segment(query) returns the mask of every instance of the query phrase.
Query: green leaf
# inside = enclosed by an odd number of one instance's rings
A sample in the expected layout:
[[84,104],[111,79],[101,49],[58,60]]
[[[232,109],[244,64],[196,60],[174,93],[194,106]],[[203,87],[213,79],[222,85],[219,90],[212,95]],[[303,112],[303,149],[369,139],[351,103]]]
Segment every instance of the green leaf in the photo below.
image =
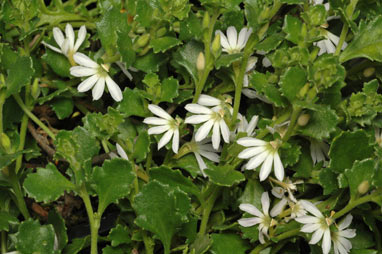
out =
[[327,195],[338,189],[337,179],[337,175],[329,168],[324,168],[320,171],[319,176],[319,182],[323,188],[324,190],[323,194],[326,195]]
[[150,172],[150,180],[155,180],[161,183],[169,185],[170,188],[178,188],[186,193],[188,193],[192,194],[196,196],[200,196],[200,190],[196,185],[192,183],[191,179],[188,178],[182,175],[181,171],[177,170],[173,170],[167,167],[163,166],[159,167],[150,169],[149,174]]
[[90,235],[87,236],[82,238],[74,238],[72,241],[72,243],[66,246],[62,253],[65,254],[76,254],[81,251],[85,247],[90,245]]
[[263,93],[266,97],[268,99],[277,106],[285,106],[286,102],[286,99],[281,96],[281,93],[274,84],[270,84],[265,74],[257,72],[253,72],[250,76],[250,86],[251,86],[258,92]]
[[115,247],[115,248],[110,246],[106,246],[106,247],[102,249],[102,254],[126,254],[128,253],[125,247]]
[[330,162],[329,166],[334,172],[343,173],[347,169],[352,168],[353,164],[356,160],[362,160],[371,156],[373,152],[373,147],[369,143],[369,139],[365,131],[361,130],[358,130],[353,132],[342,132],[334,138],[330,147],[329,154]]
[[286,15],[284,21],[283,31],[286,33],[286,39],[296,44],[298,44],[303,40],[301,37],[302,26],[303,26],[301,21],[297,18],[290,15]]
[[202,25],[200,21],[196,15],[195,16],[194,12],[190,12],[188,18],[185,19],[180,22],[180,26],[179,39],[182,40],[186,40],[188,41],[192,39],[199,39],[202,33]]
[[130,233],[129,232],[128,228],[119,224],[115,227],[116,228],[111,229],[110,234],[109,232],[108,238],[111,242],[111,246],[114,247],[115,247],[122,244],[127,244],[131,243]]
[[133,116],[139,116],[144,117],[149,115],[149,112],[147,108],[147,102],[143,97],[138,91],[136,88],[133,90],[129,88],[125,88],[124,92],[123,93],[123,98],[119,105],[118,106],[118,110],[123,113],[126,114],[126,117]]
[[74,103],[72,99],[71,98],[67,98],[59,97],[61,98],[56,98],[51,104],[52,108],[55,112],[59,120],[60,119],[61,120],[68,117],[72,114],[74,107]]
[[25,56],[18,56],[17,60],[16,61],[11,67],[8,71],[8,75],[5,82],[7,88],[6,95],[7,97],[16,93],[20,92],[21,88],[25,86],[30,82],[34,72],[32,61],[33,60],[29,57]]
[[230,165],[217,166],[215,165],[210,165],[209,168],[208,168],[204,170],[205,174],[209,177],[210,181],[217,185],[229,187],[235,184],[237,184],[245,180],[245,179],[244,175],[240,172],[236,170]]
[[23,151],[21,151],[11,154],[1,154],[0,159],[0,169],[1,169],[11,164],[19,155],[23,154]]
[[246,252],[250,247],[239,235],[233,234],[212,234],[211,237],[213,241],[210,251],[213,254],[233,254],[231,253],[240,254],[245,254]]
[[51,68],[56,74],[62,77],[70,77],[70,69],[71,65],[68,60],[64,55],[60,54],[49,49],[47,49],[45,54],[41,57]]
[[137,215],[135,222],[139,227],[152,232],[160,239],[164,246],[164,254],[170,254],[171,241],[173,236],[182,224],[188,222],[187,215],[191,207],[190,200],[184,192],[175,190],[155,180],[151,181],[143,187],[140,193],[135,196],[135,200],[133,206]]
[[146,157],[150,149],[150,139],[148,134],[146,131],[142,131],[139,135],[134,145],[133,158],[138,162],[139,162],[143,161]]
[[284,38],[280,33],[276,33],[269,36],[255,46],[256,49],[259,50],[263,51],[266,53],[267,53],[277,48],[284,39]]
[[250,179],[248,179],[248,181],[245,187],[243,194],[240,196],[239,201],[241,203],[248,203],[253,205],[256,207],[261,210],[262,207],[261,202],[261,198],[262,194],[264,191],[264,189],[258,180]]
[[159,67],[167,61],[167,57],[166,55],[161,53],[155,54],[151,52],[141,57],[137,58],[133,66],[137,69],[147,73],[153,72],[157,72],[159,69]]
[[109,204],[116,202],[119,199],[124,197],[128,195],[130,191],[130,186],[135,178],[135,174],[133,170],[132,166],[130,162],[124,159],[118,158],[113,159],[105,161],[102,167],[95,167],[92,177],[94,184],[93,188],[94,188],[99,197],[98,213],[102,214]]
[[0,231],[4,231],[8,232],[9,230],[9,225],[12,224],[16,224],[18,223],[18,219],[16,217],[5,211],[0,211]]
[[137,15],[135,19],[141,25],[145,27],[147,27],[151,24],[151,20],[153,16],[153,9],[147,0],[140,0],[142,1],[137,1],[136,12]]
[[334,56],[330,54],[323,54],[316,59],[312,66],[309,67],[309,80],[315,83],[317,87],[321,88],[322,87],[327,89],[333,85],[337,82],[343,82],[345,78],[345,69],[339,62],[338,57]]
[[375,170],[375,163],[373,159],[367,159],[360,161],[356,161],[351,169],[346,169],[344,173],[348,181],[350,190],[351,196],[355,197],[358,193],[358,187],[362,182],[366,181],[370,184],[372,182]]
[[301,147],[297,142],[293,140],[289,140],[287,143],[283,143],[279,151],[280,157],[284,167],[295,165],[298,161],[301,153]]
[[166,36],[165,37],[157,38],[158,39],[153,39],[150,41],[150,45],[153,49],[154,53],[158,53],[161,52],[163,53],[172,48],[178,45],[182,44],[182,42],[178,39],[174,37]]
[[53,210],[50,210],[47,223],[53,225],[55,233],[57,237],[58,243],[58,249],[62,250],[67,244],[68,242],[67,229],[65,224],[65,220],[63,218],[56,210],[52,209]]
[[24,182],[24,187],[29,196],[33,197],[36,201],[41,202],[48,202],[56,200],[59,197],[66,191],[75,190],[75,185],[65,178],[51,162],[44,168],[38,168],[36,173],[32,173],[28,174]]
[[197,58],[200,52],[203,52],[203,46],[202,44],[195,41],[191,41],[182,47],[178,47],[180,48],[173,54],[173,59],[172,64],[176,66],[174,67],[180,66],[184,67],[193,79],[195,83],[196,82],[198,77],[198,72],[196,68],[196,66]]
[[305,178],[309,179],[311,177],[313,168],[313,162],[308,147],[303,147],[301,150],[301,154],[299,160],[291,169],[297,172],[294,175],[294,177],[298,177]]
[[122,61],[125,63],[127,68],[131,66],[135,61],[136,55],[135,51],[133,50],[133,46],[132,41],[128,34],[128,31],[118,31],[117,34],[117,44],[118,50],[122,57]]
[[354,38],[345,49],[340,56],[340,62],[345,62],[351,59],[360,57],[364,57],[370,59],[371,61],[375,61],[382,62],[382,16],[377,16],[374,20],[368,23],[367,25],[361,22],[360,28],[358,33],[356,33]]
[[296,97],[301,89],[305,84],[307,79],[305,71],[300,67],[294,66],[296,67],[291,67],[287,69],[285,73],[281,76],[279,85],[280,83],[281,90],[286,97],[292,102]]
[[113,108],[109,106],[107,114],[96,113],[92,113],[88,114],[82,119],[84,126],[89,132],[93,137],[97,137],[101,139],[108,139],[118,133],[118,127],[124,120],[123,115]]
[[172,102],[173,102],[173,99],[177,97],[179,95],[178,92],[179,85],[178,80],[173,78],[174,77],[170,77],[164,80],[163,80],[161,88],[161,101]]
[[241,53],[237,53],[235,54],[223,54],[217,59],[215,63],[216,69],[220,69],[222,67],[228,67],[234,62],[238,61],[242,58],[243,54]]
[[54,243],[55,235],[54,230],[52,225],[47,225],[41,226],[39,222],[30,219],[20,224],[19,228],[19,232],[17,236],[16,248],[19,252],[24,253],[54,254]]
[[61,130],[56,136],[55,144],[56,148],[56,152],[55,156],[67,160],[71,165],[74,170],[79,170],[86,161],[91,161],[92,157],[98,154],[100,147],[96,140],[90,134],[85,128],[81,127],[77,127],[72,131]]

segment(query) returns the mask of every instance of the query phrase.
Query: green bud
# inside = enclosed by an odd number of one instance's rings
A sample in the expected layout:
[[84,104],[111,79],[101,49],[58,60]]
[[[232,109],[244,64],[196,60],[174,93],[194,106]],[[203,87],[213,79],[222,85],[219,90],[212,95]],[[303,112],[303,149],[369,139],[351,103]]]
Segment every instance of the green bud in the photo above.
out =
[[370,186],[369,181],[365,180],[364,181],[360,183],[357,189],[358,189],[358,192],[362,195],[366,193],[367,192],[368,192]]
[[167,31],[166,27],[164,27],[160,28],[158,31],[157,29],[156,35],[157,37],[161,37],[165,35]]
[[138,48],[145,47],[149,41],[150,37],[150,34],[145,34],[141,36],[140,36],[136,42],[135,43],[135,44]]
[[178,21],[174,22],[173,21],[172,26],[173,30],[178,33],[180,32],[180,22]]
[[198,72],[199,71],[203,71],[205,67],[205,58],[203,52],[200,52],[197,59],[197,64],[196,64]]
[[1,133],[0,140],[1,143],[0,144],[3,149],[7,154],[9,150],[10,152],[11,146],[11,142],[9,138],[5,133]]
[[216,59],[221,53],[221,48],[220,37],[220,33],[217,33],[212,43],[212,53]]
[[208,29],[210,24],[210,17],[208,11],[206,11],[203,18],[202,27],[204,29]]
[[298,119],[297,122],[298,125],[300,126],[304,126],[309,122],[310,116],[309,114],[301,114]]
[[34,99],[37,99],[40,93],[39,81],[36,77],[36,80],[35,78],[31,88],[31,94]]
[[366,68],[363,72],[364,77],[368,78],[372,76],[372,74],[373,76],[375,72],[375,68],[373,67],[368,67],[370,68]]
[[298,95],[300,98],[304,98],[309,89],[309,85],[308,83],[304,85],[305,86],[301,88]]

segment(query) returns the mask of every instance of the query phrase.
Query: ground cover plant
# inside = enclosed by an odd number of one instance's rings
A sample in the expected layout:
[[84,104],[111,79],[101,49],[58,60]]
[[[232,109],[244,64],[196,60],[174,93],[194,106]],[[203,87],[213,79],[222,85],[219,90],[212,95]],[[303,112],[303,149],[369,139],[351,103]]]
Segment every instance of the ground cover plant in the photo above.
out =
[[380,88],[382,65],[382,3],[378,0],[194,0],[66,0],[5,0],[0,2],[0,241],[2,254],[74,254],[78,253],[131,254],[177,253],[188,254],[284,254],[293,253],[382,254],[382,130],[382,97]]

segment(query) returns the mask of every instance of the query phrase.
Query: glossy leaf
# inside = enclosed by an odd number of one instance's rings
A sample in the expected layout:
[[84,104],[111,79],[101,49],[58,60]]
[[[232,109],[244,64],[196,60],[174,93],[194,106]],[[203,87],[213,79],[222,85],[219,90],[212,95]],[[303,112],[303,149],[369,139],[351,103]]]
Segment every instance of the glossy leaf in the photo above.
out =
[[128,228],[118,224],[115,228],[111,229],[110,234],[109,232],[108,238],[111,242],[111,246],[114,247],[118,246],[122,244],[127,244],[131,243],[130,234]]
[[173,59],[174,63],[176,66],[180,66],[186,69],[189,74],[193,79],[196,83],[198,75],[198,72],[196,68],[196,63],[199,53],[203,51],[203,48],[201,44],[195,41],[191,41],[179,49],[178,50],[175,54],[174,52]]
[[228,67],[234,62],[238,61],[242,58],[242,54],[241,53],[237,53],[235,54],[223,54],[217,59],[215,63],[216,69],[220,69],[222,67]]
[[0,230],[8,232],[10,224],[13,225],[18,223],[18,219],[16,217],[5,211],[0,211]]
[[299,44],[303,39],[302,37],[301,39],[302,22],[297,18],[290,15],[286,15],[284,21],[283,31],[286,33],[286,39],[296,44]]
[[237,184],[245,180],[245,179],[244,175],[240,172],[236,170],[231,166],[230,165],[218,166],[214,165],[210,165],[210,167],[204,170],[205,174],[209,177],[210,181],[217,185],[229,187],[235,184]]
[[369,185],[372,181],[374,176],[375,170],[375,164],[374,160],[370,159],[366,159],[361,161],[356,161],[351,169],[346,169],[344,173],[348,181],[351,195],[354,197],[358,194],[359,190],[358,189],[359,185],[365,181],[367,181]]
[[213,243],[211,247],[210,252],[213,254],[230,254],[234,253],[239,254],[245,254],[247,249],[249,249],[249,245],[238,235],[234,234],[212,234],[211,236]]
[[24,56],[18,56],[14,64],[10,67],[8,71],[8,75],[5,82],[6,82],[7,92],[6,90],[6,95],[9,96],[17,93],[20,92],[21,88],[25,86],[29,83],[30,83],[34,72],[32,60],[30,57]]
[[120,53],[122,57],[122,60],[125,64],[126,62],[127,67],[131,66],[135,61],[136,55],[134,50],[133,49],[132,41],[130,37],[129,36],[127,31],[120,31],[118,32],[117,33],[117,42],[118,50]]
[[74,107],[74,103],[72,99],[68,98],[64,98],[62,97],[54,100],[51,104],[52,108],[55,112],[59,120],[60,119],[61,120],[70,116],[73,112]]
[[148,116],[149,111],[147,109],[147,103],[145,99],[139,93],[136,89],[133,90],[129,88],[125,88],[124,92],[123,93],[123,98],[118,107],[118,110],[125,114],[126,114],[127,117],[132,115],[137,116],[142,116],[140,117]]
[[57,237],[58,245],[58,249],[62,250],[67,244],[68,242],[67,227],[66,227],[64,218],[55,210],[51,210],[49,213],[48,218],[48,224],[49,224],[53,225],[55,233]]
[[56,74],[62,77],[70,77],[70,71],[69,71],[71,66],[67,58],[63,55],[53,51],[49,49],[47,49],[45,54],[41,57],[50,67]]
[[298,67],[291,67],[286,70],[286,72],[281,77],[280,84],[281,90],[285,96],[290,100],[288,101],[293,101],[296,97],[298,94],[300,90],[305,84],[307,79],[305,71],[302,68]]
[[175,98],[179,95],[178,92],[179,85],[178,80],[173,78],[174,77],[171,77],[164,80],[163,80],[161,88],[161,101],[172,102],[173,102],[174,97]]
[[158,53],[161,52],[163,53],[172,48],[183,43],[178,39],[174,37],[166,36],[160,38],[154,39],[150,41],[150,44],[153,49],[154,53]]

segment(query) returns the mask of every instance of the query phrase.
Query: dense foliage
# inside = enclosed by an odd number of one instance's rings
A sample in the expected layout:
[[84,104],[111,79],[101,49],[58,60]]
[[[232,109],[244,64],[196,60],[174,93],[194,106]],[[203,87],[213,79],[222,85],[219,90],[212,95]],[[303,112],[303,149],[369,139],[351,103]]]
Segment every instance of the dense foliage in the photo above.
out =
[[153,253],[214,254],[338,253],[367,254],[382,253],[382,113],[381,77],[382,65],[382,3],[378,0],[202,0],[198,1],[176,0],[5,0],[0,2],[0,241],[2,254],[102,253],[107,254]]

